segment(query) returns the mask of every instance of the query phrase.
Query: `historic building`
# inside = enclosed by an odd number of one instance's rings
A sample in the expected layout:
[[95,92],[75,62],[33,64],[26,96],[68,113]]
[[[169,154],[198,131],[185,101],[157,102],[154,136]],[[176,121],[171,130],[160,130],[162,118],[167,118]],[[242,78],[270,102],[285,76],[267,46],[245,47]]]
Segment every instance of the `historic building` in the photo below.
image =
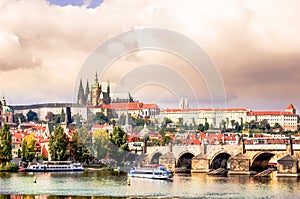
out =
[[192,124],[193,125],[204,124],[207,122],[210,126],[211,127],[215,128],[219,128],[223,125],[224,125],[228,128],[232,128],[232,123],[231,121],[237,122],[240,124],[244,123],[247,119],[247,114],[249,110],[245,108],[227,108],[223,109],[203,108],[181,108],[177,109],[165,109],[160,111],[160,119],[163,120],[164,118],[168,118],[172,120],[174,123],[178,123],[181,118],[182,122],[187,124],[188,125]]
[[253,120],[256,121],[261,122],[259,121],[267,120],[270,125],[270,126],[274,126],[277,123],[281,125],[284,130],[289,130],[293,131],[297,130],[298,126],[298,115],[296,114],[296,110],[291,102],[286,109],[284,110],[286,111],[250,111],[247,116],[247,121],[249,122]]
[[291,103],[288,106],[284,111],[253,111],[246,108],[230,108],[220,109],[202,108],[194,109],[187,106],[182,105],[184,101],[181,99],[179,109],[166,109],[160,111],[160,119],[167,118],[171,119],[173,122],[177,123],[181,118],[183,121],[183,123],[192,124],[204,124],[206,121],[211,127],[218,128],[225,125],[226,128],[232,128],[232,123],[237,122],[240,124],[247,122],[255,121],[259,122],[265,120],[267,120],[270,126],[275,126],[276,123],[280,124],[285,131],[289,130],[293,131],[297,130],[299,121],[298,116],[294,107]]
[[77,104],[83,105],[98,106],[104,104],[109,104],[111,103],[110,90],[110,84],[108,81],[106,91],[105,93],[102,89],[102,85],[99,82],[97,73],[96,73],[94,81],[90,90],[88,81],[87,80],[86,89],[84,90],[82,82],[82,80],[80,80],[80,84],[79,86],[78,93]]
[[3,124],[8,123],[13,123],[13,109],[6,104],[6,101],[4,95],[0,103],[0,114],[1,118],[0,120],[3,120],[1,121],[0,122],[0,128]]

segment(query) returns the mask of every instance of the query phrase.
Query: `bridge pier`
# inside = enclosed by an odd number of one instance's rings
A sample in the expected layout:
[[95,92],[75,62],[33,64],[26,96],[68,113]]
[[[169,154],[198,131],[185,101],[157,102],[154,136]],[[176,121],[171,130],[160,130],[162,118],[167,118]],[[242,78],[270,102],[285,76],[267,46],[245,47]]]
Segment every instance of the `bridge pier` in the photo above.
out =
[[192,159],[192,168],[191,172],[194,173],[206,173],[210,171],[210,159],[209,159],[207,154],[203,155],[205,154],[200,154],[198,155]]
[[176,159],[173,153],[171,152],[170,152],[166,153],[167,154],[161,156],[159,159],[159,164],[161,164],[168,168],[169,169],[174,170],[176,166]]
[[297,158],[294,157],[289,154],[277,160],[277,175],[275,176],[282,177],[298,177],[299,175],[298,171],[299,169],[298,162],[299,162]]
[[231,175],[250,175],[250,163],[251,159],[247,156],[246,156],[241,153],[240,153],[235,156],[230,158],[230,170],[228,174]]

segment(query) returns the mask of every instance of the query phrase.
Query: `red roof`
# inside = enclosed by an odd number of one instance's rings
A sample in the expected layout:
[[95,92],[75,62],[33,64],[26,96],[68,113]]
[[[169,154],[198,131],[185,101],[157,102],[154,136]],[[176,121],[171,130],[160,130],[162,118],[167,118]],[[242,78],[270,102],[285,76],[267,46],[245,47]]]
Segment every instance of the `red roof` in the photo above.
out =
[[95,107],[97,108],[110,109],[122,109],[126,110],[126,109],[130,110],[134,110],[149,109],[158,109],[158,106],[155,104],[145,104],[141,102],[133,102],[131,103],[116,103],[108,104],[104,104],[100,106]]
[[156,104],[143,104],[142,110],[143,109],[159,109],[158,105]]
[[295,109],[292,103],[290,103],[286,109]]

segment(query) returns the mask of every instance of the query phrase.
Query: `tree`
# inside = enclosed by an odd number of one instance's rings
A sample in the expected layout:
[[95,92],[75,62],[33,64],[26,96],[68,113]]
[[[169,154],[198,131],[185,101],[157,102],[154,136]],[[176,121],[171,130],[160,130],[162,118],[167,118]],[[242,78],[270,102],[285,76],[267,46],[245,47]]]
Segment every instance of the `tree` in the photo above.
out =
[[83,151],[88,152],[90,157],[93,153],[94,155],[93,143],[93,139],[92,135],[89,131],[89,125],[85,125],[78,129],[77,128],[78,138],[80,142],[80,143],[84,149],[83,150]]
[[204,129],[204,131],[207,131],[209,129],[209,125],[208,122],[205,122]]
[[93,124],[102,124],[109,123],[109,120],[107,116],[105,116],[103,112],[97,112],[96,114],[92,114],[88,116],[88,123]]
[[26,135],[24,138],[23,142],[22,143],[22,161],[31,162],[32,162],[36,154],[34,147],[35,147],[35,143],[34,134],[29,134],[31,135]]
[[26,115],[27,117],[27,121],[30,122],[32,121],[37,122],[39,121],[37,113],[31,110],[29,110]]
[[71,148],[70,152],[70,156],[74,158],[76,160],[74,161],[82,162],[87,161],[90,157],[90,153],[89,151],[84,145],[80,139],[79,134],[78,136],[78,131],[75,131],[72,136]]
[[21,123],[26,122],[26,117],[22,114],[24,113],[15,113],[13,117],[13,121],[16,122],[22,121],[21,122]]
[[230,122],[231,124],[231,128],[234,129],[235,128],[235,124],[236,124],[235,120],[231,120]]
[[204,132],[204,126],[201,122],[198,126],[198,130],[202,132]]
[[82,127],[81,117],[82,119],[81,115],[79,115],[78,113],[72,116],[72,121],[74,121],[76,126],[76,130],[77,129]]
[[125,151],[128,151],[127,139],[127,135],[126,132],[121,129],[121,127],[117,126],[115,126],[112,133],[110,135],[110,145],[109,150],[110,156],[117,160],[122,161],[125,156]]
[[96,156],[98,160],[102,159],[107,155],[108,149],[110,143],[109,136],[108,132],[106,130],[102,129],[103,130],[99,130],[95,131],[93,135],[94,139],[94,149],[96,153]]
[[2,127],[4,128],[0,130],[0,160],[3,162],[9,162],[12,158],[12,136],[9,130],[9,125],[6,124]]
[[166,130],[167,129],[163,128],[159,131],[159,133],[161,137],[161,145],[164,146],[170,143],[172,140],[170,136],[166,135]]
[[50,137],[49,146],[51,157],[52,160],[57,161],[63,161],[68,159],[69,155],[68,147],[69,143],[69,140],[67,136],[64,132],[64,130],[61,126],[57,126],[59,127],[55,128],[54,132]]
[[166,127],[168,125],[166,124],[172,123],[174,122],[170,119],[165,117],[162,122],[161,124],[162,128]]
[[65,121],[66,114],[65,113],[63,107],[60,115],[60,121],[63,122]]

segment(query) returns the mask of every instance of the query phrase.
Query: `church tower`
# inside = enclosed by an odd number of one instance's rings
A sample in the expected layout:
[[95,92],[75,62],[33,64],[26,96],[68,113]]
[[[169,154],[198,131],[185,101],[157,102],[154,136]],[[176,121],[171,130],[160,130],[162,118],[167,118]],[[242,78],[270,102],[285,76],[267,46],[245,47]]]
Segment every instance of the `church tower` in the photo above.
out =
[[296,114],[296,110],[292,103],[291,102],[285,110],[287,112],[289,112],[293,114]]
[[96,71],[95,79],[93,85],[91,87],[91,105],[94,106],[98,106],[99,104],[98,105],[99,98],[101,91],[101,86],[99,85],[97,72]]
[[85,97],[85,104],[89,104],[89,98],[90,92],[89,83],[87,79],[86,89],[85,90],[85,95],[84,93]]
[[84,91],[82,83],[82,79],[80,79],[80,83],[79,87],[77,100],[77,104],[81,104],[81,105],[85,104],[86,100],[85,101]]

